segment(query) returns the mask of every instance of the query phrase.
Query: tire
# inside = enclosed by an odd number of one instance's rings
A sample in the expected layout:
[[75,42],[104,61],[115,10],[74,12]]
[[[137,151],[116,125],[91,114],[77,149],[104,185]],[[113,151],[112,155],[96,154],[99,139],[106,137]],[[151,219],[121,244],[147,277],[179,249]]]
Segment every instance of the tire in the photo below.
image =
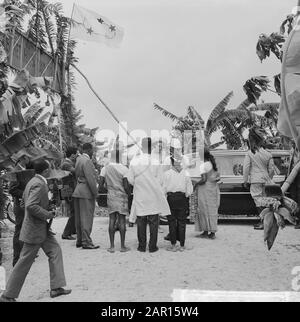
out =
[[13,209],[13,206],[11,202],[9,202],[6,207],[6,212],[7,218],[11,223],[15,224],[15,217]]

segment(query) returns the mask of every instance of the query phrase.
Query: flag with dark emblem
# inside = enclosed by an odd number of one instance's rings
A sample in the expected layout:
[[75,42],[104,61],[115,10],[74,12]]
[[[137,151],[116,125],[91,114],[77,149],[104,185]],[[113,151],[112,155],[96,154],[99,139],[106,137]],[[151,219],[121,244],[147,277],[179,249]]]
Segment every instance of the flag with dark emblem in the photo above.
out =
[[123,39],[124,33],[122,28],[103,16],[102,16],[95,12],[90,10],[74,4],[72,19],[71,33],[70,35],[72,39],[76,39],[101,43],[104,43],[110,47],[119,47]]

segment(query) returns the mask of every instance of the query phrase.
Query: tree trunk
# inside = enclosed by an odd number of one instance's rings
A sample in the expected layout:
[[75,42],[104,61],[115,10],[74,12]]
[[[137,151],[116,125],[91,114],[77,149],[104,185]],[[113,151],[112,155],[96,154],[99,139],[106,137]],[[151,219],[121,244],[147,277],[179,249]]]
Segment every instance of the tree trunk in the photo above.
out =
[[5,202],[5,198],[3,188],[3,182],[0,178],[0,220],[3,220],[4,218],[4,214]]
[[[1,179],[0,180],[0,220],[4,219],[4,209],[5,201],[3,189],[3,183]],[[2,257],[1,244],[0,247],[0,267],[2,264]],[[1,238],[2,230],[2,226],[0,224],[0,240]]]

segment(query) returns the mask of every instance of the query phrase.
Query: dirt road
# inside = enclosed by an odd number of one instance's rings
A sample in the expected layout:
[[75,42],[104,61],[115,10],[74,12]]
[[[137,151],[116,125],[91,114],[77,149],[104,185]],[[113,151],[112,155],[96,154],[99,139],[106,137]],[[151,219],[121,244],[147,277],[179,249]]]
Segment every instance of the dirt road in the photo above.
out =
[[[192,224],[187,226],[187,246],[192,249],[182,252],[171,253],[165,250],[168,243],[163,238],[168,232],[168,226],[162,226],[164,232],[159,234],[159,251],[153,254],[137,252],[136,227],[127,229],[127,243],[131,250],[127,253],[119,253],[119,235],[116,235],[116,252],[112,254],[107,252],[108,243],[108,217],[95,217],[92,237],[95,244],[99,244],[101,248],[97,250],[88,250],[76,249],[74,241],[61,240],[61,233],[66,222],[66,218],[57,218],[52,225],[63,250],[65,270],[69,288],[73,290],[71,295],[50,300],[49,293],[49,271],[46,257],[41,251],[28,276],[20,296],[19,301],[124,301],[172,301],[171,295],[174,289],[187,289],[231,291],[291,291],[291,285],[293,277],[292,270],[295,266],[300,266],[300,231],[290,226],[280,231],[273,249],[269,252],[263,242],[263,231],[254,231],[251,225],[236,225],[232,224],[220,225],[216,240],[205,240],[197,238]],[[4,263],[8,276],[11,269],[11,247],[12,241],[11,234],[6,233],[6,238],[2,239],[2,244],[5,254]]]

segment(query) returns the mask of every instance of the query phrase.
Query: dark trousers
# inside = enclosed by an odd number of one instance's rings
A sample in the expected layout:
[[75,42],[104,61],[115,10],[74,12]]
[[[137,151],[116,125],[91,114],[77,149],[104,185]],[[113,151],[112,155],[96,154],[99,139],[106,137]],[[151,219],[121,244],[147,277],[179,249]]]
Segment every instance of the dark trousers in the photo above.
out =
[[15,225],[15,229],[13,239],[13,267],[16,264],[20,256],[21,251],[23,246],[23,242],[19,240],[20,233],[22,226],[25,214],[24,209],[20,208],[19,200],[14,200],[14,205]]
[[30,244],[24,243],[21,253],[20,258],[15,266],[7,283],[6,290],[3,295],[10,298],[18,298],[19,295],[28,273],[33,263],[40,248],[42,248],[48,258],[50,273],[50,286],[51,290],[59,288],[66,286],[65,274],[64,273],[62,253],[61,249],[54,236],[48,235],[45,241],[41,244]]
[[179,240],[181,246],[183,247],[185,243],[186,226],[186,222],[189,206],[189,200],[184,193],[180,192],[173,193],[168,193],[168,197],[167,199],[170,207],[171,213],[168,217],[169,231],[171,244],[174,245],[176,244],[177,240]]
[[186,217],[187,219],[186,209],[174,209],[170,208],[171,211],[171,215],[167,216],[168,220],[170,237],[171,244],[173,245],[177,244],[176,243],[178,239],[182,248],[185,244],[186,224]]
[[137,233],[139,245],[139,250],[144,251],[146,250],[147,238],[147,224],[149,224],[150,231],[149,250],[150,252],[154,252],[157,248],[158,231],[159,221],[159,215],[151,215],[147,216],[137,216]]
[[88,199],[74,198],[75,214],[75,220],[77,236],[77,244],[82,244],[80,245],[85,246],[94,245],[90,236],[92,231],[93,222],[95,207],[95,199]]
[[70,214],[67,223],[63,232],[63,237],[67,237],[72,235],[75,234],[76,234],[75,217],[74,201],[73,199],[71,200],[66,200],[66,202],[70,210]]

